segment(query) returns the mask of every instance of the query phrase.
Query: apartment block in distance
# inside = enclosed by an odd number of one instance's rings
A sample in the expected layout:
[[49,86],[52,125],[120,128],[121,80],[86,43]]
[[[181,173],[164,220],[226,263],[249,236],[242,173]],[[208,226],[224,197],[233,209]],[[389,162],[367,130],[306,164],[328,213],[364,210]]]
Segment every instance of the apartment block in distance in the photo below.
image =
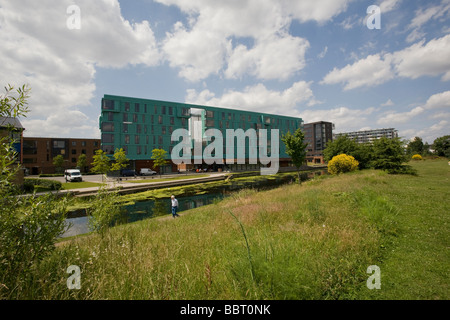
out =
[[[109,95],[103,95],[99,123],[101,134],[101,147],[107,154],[112,155],[116,149],[123,148],[131,161],[130,167],[138,171],[142,168],[149,168],[158,169],[153,167],[152,149],[164,149],[168,154],[167,159],[171,164],[163,168],[164,172],[182,171],[200,168],[220,171],[224,169],[233,171],[258,169],[260,164],[249,164],[249,139],[245,138],[245,146],[238,146],[245,149],[245,164],[237,164],[237,149],[234,155],[226,155],[224,148],[225,165],[207,165],[203,162],[195,164],[194,155],[190,164],[177,166],[173,163],[170,156],[173,148],[179,141],[171,142],[171,136],[174,130],[181,128],[188,130],[191,142],[201,138],[203,150],[207,144],[204,134],[207,129],[217,129],[221,131],[225,144],[226,136],[226,129],[241,129],[245,131],[251,128],[256,129],[279,129],[280,136],[288,131],[293,132],[298,128],[302,127],[304,121],[300,118],[254,112],[241,110],[146,99]],[[279,142],[280,156],[280,167],[291,165],[291,159],[285,152],[285,147],[280,138]],[[271,149],[271,141],[270,130],[268,130],[268,145],[267,149],[270,155]],[[234,164],[228,164],[228,160],[233,158]]]
[[305,140],[308,144],[307,149],[307,162],[317,163],[324,164],[323,151],[326,147],[327,143],[333,140],[333,134],[334,124],[330,122],[321,121],[317,122],[304,124]]
[[89,171],[96,150],[100,149],[100,139],[85,139],[61,138],[23,137],[23,166],[28,169],[29,174],[35,175],[40,174],[51,174],[56,173],[56,169],[53,163],[53,158],[59,155],[62,155],[64,159],[63,169],[76,168],[78,159],[81,154],[86,154],[86,167],[79,169],[85,172]]
[[398,136],[398,131],[393,128],[386,128],[384,129],[379,129],[359,131],[342,133],[336,134],[336,137],[346,135],[350,138],[354,140],[358,143],[362,143],[371,142],[375,140],[382,138],[380,137],[385,137],[390,139],[397,138]]

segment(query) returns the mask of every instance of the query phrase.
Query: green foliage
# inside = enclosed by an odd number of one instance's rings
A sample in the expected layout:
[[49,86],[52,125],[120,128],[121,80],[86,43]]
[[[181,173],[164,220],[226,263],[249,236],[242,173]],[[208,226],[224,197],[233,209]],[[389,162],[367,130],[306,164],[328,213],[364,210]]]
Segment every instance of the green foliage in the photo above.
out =
[[97,232],[103,236],[107,230],[117,222],[120,217],[121,213],[121,208],[118,204],[118,200],[119,196],[117,192],[109,191],[104,187],[100,187],[99,191],[95,201],[92,206],[87,209],[88,222],[90,229]]
[[306,157],[306,152],[307,144],[304,140],[304,134],[301,129],[297,129],[292,135],[289,131],[284,135],[283,135],[281,139],[284,143],[286,147],[286,153],[291,157],[293,162],[296,167],[301,167],[305,163]]
[[434,140],[433,147],[433,148],[438,156],[442,156],[445,157],[450,158],[450,135],[445,135],[447,136],[440,137]]
[[[33,271],[41,260],[53,251],[55,241],[66,229],[65,216],[67,209],[67,199],[57,200],[50,194],[43,197],[18,197],[12,183],[19,168],[14,164],[16,155],[11,146],[11,142],[6,139],[0,139],[0,171],[1,175],[0,184],[0,205],[2,209],[0,213],[0,299],[17,297],[21,295],[21,288],[33,281]],[[17,94],[13,96],[13,86],[7,86],[5,95],[0,96],[0,116],[13,117],[23,116],[28,112],[27,101],[29,89],[25,86],[17,90]],[[56,188],[57,183],[45,182]],[[27,180],[31,185],[36,181]]]
[[5,94],[0,95],[0,115],[4,117],[9,117],[16,118],[20,116],[26,116],[28,109],[28,102],[29,94],[31,90],[26,84],[14,91],[14,87],[8,84],[5,88]]
[[117,171],[127,167],[129,160],[126,156],[125,152],[122,147],[121,149],[116,149],[114,155],[115,162],[111,165],[111,171]]
[[31,178],[25,178],[24,181],[24,185],[26,189],[30,189],[30,186],[32,186],[34,190],[34,186],[41,186],[45,188],[47,188],[51,190],[61,190],[62,188],[62,183],[58,181],[54,180],[45,179]]
[[57,155],[57,156],[53,158],[53,164],[56,168],[57,171],[62,172],[63,162],[64,164],[64,159],[62,155]]
[[80,154],[80,156],[78,158],[77,163],[77,167],[84,172],[85,168],[87,165],[87,158],[86,154]]
[[106,153],[102,150],[100,149],[95,151],[95,155],[93,157],[93,162],[91,163],[93,167],[91,168],[91,172],[102,174],[105,174],[111,170],[110,160]]
[[285,135],[284,134],[281,138],[286,147],[286,152],[291,158],[294,164],[297,168],[298,174],[298,182],[301,183],[300,174],[300,167],[305,163],[306,159],[306,149],[308,144],[304,141],[305,137],[303,132],[299,127],[292,135],[289,130]]
[[402,144],[399,138],[390,139],[383,137],[376,140],[373,143],[374,156],[372,161],[372,165],[375,169],[390,170],[397,170],[402,167],[402,163],[407,160],[403,150]]
[[160,175],[161,173],[161,168],[169,163],[166,159],[167,153],[164,149],[153,149],[152,152],[152,158],[154,162],[154,166],[153,167],[154,169],[159,168],[160,168]]
[[334,157],[341,154],[351,155],[358,161],[360,169],[365,169],[370,167],[370,162],[373,156],[373,149],[371,144],[367,143],[359,144],[352,139],[345,135],[343,135],[332,141],[328,143],[326,148],[323,152],[325,161],[328,162]]
[[32,272],[34,268],[40,261],[54,250],[54,243],[59,236],[64,233],[67,227],[65,222],[68,202],[66,198],[57,201],[50,193],[49,195],[37,198],[33,197],[23,198],[19,198],[11,196],[4,197],[1,202],[2,210],[0,217],[0,299],[5,298],[14,298],[15,294],[20,294],[21,287],[32,279]]
[[333,158],[333,159],[329,161],[328,166],[328,172],[331,174],[337,174],[349,172],[354,171],[358,168],[358,161],[352,156],[344,154],[341,154],[334,157]]
[[406,149],[406,153],[409,155],[418,154],[420,155],[424,153],[424,144],[421,138],[420,137],[416,137],[411,141],[409,142]]

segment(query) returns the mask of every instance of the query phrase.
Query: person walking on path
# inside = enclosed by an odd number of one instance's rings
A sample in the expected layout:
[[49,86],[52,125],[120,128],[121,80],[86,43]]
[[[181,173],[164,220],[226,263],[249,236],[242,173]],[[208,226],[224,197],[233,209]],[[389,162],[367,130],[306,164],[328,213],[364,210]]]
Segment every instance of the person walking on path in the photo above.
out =
[[173,194],[171,197],[172,208],[172,212],[173,218],[178,217],[180,216],[177,214],[178,206],[178,201]]

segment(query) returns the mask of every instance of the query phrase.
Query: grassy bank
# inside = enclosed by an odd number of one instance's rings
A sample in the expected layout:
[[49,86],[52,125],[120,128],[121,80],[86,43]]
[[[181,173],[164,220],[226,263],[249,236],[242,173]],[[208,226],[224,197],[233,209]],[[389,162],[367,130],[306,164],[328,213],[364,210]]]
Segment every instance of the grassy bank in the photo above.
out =
[[[103,238],[95,235],[72,240],[59,247],[54,255],[39,265],[29,286],[18,291],[22,298],[63,299],[73,298],[80,299],[448,299],[449,242],[449,188],[450,168],[445,160],[413,162],[419,176],[388,175],[383,172],[370,170],[333,177],[320,177],[300,185],[292,184],[268,191],[244,190],[221,202],[180,213],[181,218],[164,217],[146,220],[113,228]],[[68,290],[66,268],[74,264],[81,268],[81,290]],[[381,290],[369,290],[365,284],[369,276],[366,271],[372,264],[381,268]]]

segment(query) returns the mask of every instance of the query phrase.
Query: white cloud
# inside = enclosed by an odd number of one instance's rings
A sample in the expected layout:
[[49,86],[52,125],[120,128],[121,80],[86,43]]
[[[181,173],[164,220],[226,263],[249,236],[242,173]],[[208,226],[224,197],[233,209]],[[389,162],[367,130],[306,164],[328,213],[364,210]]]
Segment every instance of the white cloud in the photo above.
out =
[[[65,23],[69,17],[66,10],[74,1],[46,0],[38,1],[26,0],[10,1],[0,0],[0,41],[2,45],[0,49],[0,73],[5,81],[18,85],[28,83],[32,89],[29,105],[31,110],[26,121],[26,135],[33,133],[37,135],[47,134],[52,135],[65,134],[73,136],[84,130],[91,133],[96,131],[97,123],[86,121],[86,113],[74,110],[74,106],[89,106],[96,88],[94,81],[96,67],[120,68],[132,64],[141,64],[147,66],[157,65],[161,59],[153,33],[146,21],[139,23],[131,23],[122,17],[118,0],[89,1],[85,0],[77,0],[81,15],[81,29],[70,30]],[[78,127],[71,125],[70,131],[67,124],[56,120],[55,115],[70,115],[80,121]]]
[[[424,105],[415,107],[411,110],[406,112],[394,112],[388,111],[381,117],[377,121],[378,124],[385,125],[389,125],[409,122],[415,117],[431,111],[435,109],[444,108],[450,108],[450,91],[446,91],[441,93],[435,94],[430,97]],[[445,113],[441,113],[440,116],[445,116]],[[428,118],[437,118],[432,115]]]
[[450,108],[450,91],[446,91],[444,92],[432,95],[427,101],[424,107],[427,109],[446,108]]
[[313,92],[310,88],[311,83],[300,81],[295,83],[289,88],[283,91],[276,91],[267,89],[263,84],[259,84],[247,87],[242,91],[229,90],[220,97],[216,97],[215,94],[206,89],[200,92],[193,89],[187,90],[187,94],[185,100],[186,103],[205,105],[211,105],[216,107],[235,108],[252,111],[269,113],[293,116],[299,116],[300,114],[296,107],[302,103],[306,105],[315,103]]
[[427,44],[423,41],[412,45],[402,50],[391,53],[370,55],[340,69],[335,68],[326,75],[321,83],[324,84],[334,84],[341,83],[345,84],[344,90],[348,90],[363,87],[370,87],[382,84],[396,77],[405,77],[415,79],[424,76],[438,76],[443,74],[442,79],[444,81],[450,80],[450,47],[450,34],[440,38],[430,40]]
[[335,68],[325,76],[321,83],[328,84],[345,83],[344,90],[354,89],[359,87],[379,85],[393,78],[393,73],[391,68],[390,61],[380,56],[380,54],[370,55],[364,59],[358,61],[351,65],[348,65],[341,69]]
[[326,0],[304,1],[298,1],[284,0],[282,2],[286,12],[291,15],[296,19],[302,22],[315,21],[322,24],[327,22],[346,10],[348,5],[352,0]]
[[399,130],[399,135],[406,138],[406,139],[410,139],[414,137],[421,137],[424,142],[433,143],[436,138],[449,134],[448,130],[449,124],[450,126],[450,121],[445,120],[441,120],[441,121],[430,126],[422,130],[412,129]]
[[318,56],[319,59],[323,59],[326,55],[328,51],[328,46],[325,46],[325,48],[323,50]]
[[450,59],[447,58],[450,57],[450,34],[437,39],[432,39],[426,44],[422,41],[400,51],[395,52],[392,56],[396,73],[400,76],[415,79],[422,76],[437,76],[443,74],[442,79],[443,81],[450,80]]
[[384,103],[380,105],[383,107],[387,107],[395,105],[391,99],[389,99]]
[[260,79],[268,80],[269,79],[275,79],[286,80],[296,72],[304,68],[305,64],[305,55],[306,51],[309,47],[309,42],[304,39],[287,35],[283,37],[277,36],[269,37],[258,41],[252,49],[248,50],[246,46],[240,45],[234,49],[229,58],[227,70],[225,72],[226,78],[239,78],[246,74],[252,75]]
[[403,112],[399,113],[395,112],[389,112],[377,120],[377,123],[381,125],[386,125],[390,126],[394,124],[396,124],[405,123],[409,121],[413,118],[421,114],[425,111],[425,108],[419,106],[407,112]]
[[420,29],[431,20],[435,20],[447,17],[450,12],[450,0],[442,0],[440,4],[431,6],[425,9],[421,8],[421,9],[416,10],[416,14],[409,25],[408,24],[407,30],[412,30],[405,40],[408,42],[413,42],[422,38],[427,34]]
[[376,110],[374,108],[360,109],[351,109],[347,107],[339,107],[331,109],[325,109],[307,110],[301,111],[300,115],[306,123],[320,121],[327,121],[331,122],[335,124],[335,133],[355,131],[360,129],[362,125],[366,124],[370,119],[373,114]]
[[385,0],[379,3],[381,14],[383,14],[391,11],[396,9],[401,2],[403,0]]
[[[167,59],[172,67],[180,68],[179,76],[191,81],[201,81],[212,75],[223,74],[228,78],[239,78],[246,74],[263,80],[274,79],[285,80],[304,68],[305,64],[305,53],[309,46],[309,42],[304,38],[291,36],[288,31],[292,20],[296,19],[302,22],[309,21],[315,21],[319,23],[325,23],[340,13],[346,10],[349,0],[318,0],[313,2],[303,1],[296,1],[244,0],[220,1],[194,0],[190,1],[178,0],[156,0],[164,5],[175,5],[188,14],[190,18],[186,26],[179,21],[168,35],[163,47]],[[253,46],[243,43],[244,39],[249,39]]]

